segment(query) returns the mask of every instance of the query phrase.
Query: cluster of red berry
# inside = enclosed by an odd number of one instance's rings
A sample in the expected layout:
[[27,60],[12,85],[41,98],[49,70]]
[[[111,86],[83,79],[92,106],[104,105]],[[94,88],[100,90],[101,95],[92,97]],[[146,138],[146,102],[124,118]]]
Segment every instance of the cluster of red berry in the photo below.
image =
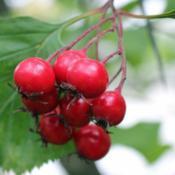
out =
[[73,138],[78,154],[83,157],[92,160],[97,160],[103,157],[108,152],[111,143],[109,134],[106,129],[107,125],[112,126],[119,124],[124,118],[126,107],[124,98],[123,98],[119,89],[112,91],[106,91],[108,84],[108,74],[104,64],[100,61],[88,58],[85,50],[66,50],[61,53],[56,60],[53,66],[47,61],[36,57],[26,59],[19,63],[14,72],[14,81],[21,95],[22,101],[26,109],[34,115],[32,116],[39,116],[39,123],[37,127],[40,134],[43,140],[49,143],[56,144],[64,144],[72,138]]

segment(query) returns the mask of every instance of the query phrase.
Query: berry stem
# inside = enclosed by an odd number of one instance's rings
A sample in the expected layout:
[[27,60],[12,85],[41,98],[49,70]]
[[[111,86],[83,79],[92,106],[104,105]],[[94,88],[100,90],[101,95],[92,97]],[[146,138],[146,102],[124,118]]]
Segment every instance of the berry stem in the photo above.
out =
[[85,45],[84,49],[86,50],[90,49],[88,48],[90,47],[95,43],[101,38],[107,34],[107,33],[112,32],[113,32],[113,28],[111,28],[106,30],[105,30],[99,33],[94,37]]
[[[117,27],[116,18],[117,16],[115,8],[113,4],[114,2],[114,0],[110,0],[110,4],[112,11],[113,18],[112,23],[114,31],[118,32],[117,31]],[[116,32],[116,34],[117,34],[117,33]]]
[[109,17],[107,18],[106,18],[102,20],[98,23],[92,26],[86,30],[79,36],[73,41],[71,43],[64,47],[56,51],[47,59],[48,61],[49,62],[50,62],[57,56],[62,52],[66,50],[68,50],[75,46],[75,45],[90,33],[95,30],[96,30],[102,25],[107,22],[112,20],[113,18],[114,17]]
[[[62,52],[62,51],[67,50],[71,48],[77,43],[81,40],[92,31],[94,30],[98,30],[100,26],[109,20],[113,20],[113,26],[116,26],[113,18],[117,16],[124,16],[141,19],[150,19],[161,18],[166,17],[166,12],[165,14],[151,15],[140,15],[134,14],[121,10],[115,10],[114,6],[113,5],[113,1],[115,0],[110,0],[100,8],[95,9],[88,12],[82,15],[76,17],[70,20],[64,25],[63,26],[61,30],[62,31],[68,26],[86,17],[92,16],[97,14],[99,13],[103,13],[104,15],[110,6],[112,7],[113,15],[113,17],[104,18],[103,16],[100,22],[93,26],[88,29],[74,41],[68,45],[58,50],[51,55],[47,60],[50,62],[58,55]],[[167,13],[167,18],[169,17],[169,13]],[[98,39],[97,41],[97,49],[98,47]],[[173,11],[172,13],[174,13]],[[98,55],[98,52],[97,53]]]
[[111,79],[112,80],[110,80],[108,85],[109,85],[118,77],[122,70],[121,67],[120,68]]
[[[109,0],[106,4],[106,8],[104,8],[104,11],[102,15],[101,16],[100,21],[104,20],[109,7],[110,7],[110,3]],[[99,60],[99,42],[100,38],[98,38],[95,44],[96,48],[96,59]],[[101,30],[99,27],[97,30],[97,35]]]
[[115,55],[119,54],[118,51],[116,51],[112,53],[102,60],[102,63],[105,64],[110,60],[110,58],[114,57]]
[[[126,79],[126,60],[124,52],[123,39],[123,32],[122,17],[120,13],[119,12],[121,11],[116,10],[113,3],[114,3],[114,0],[110,0],[110,4],[112,11],[113,17],[113,21],[112,21],[114,32],[115,30],[118,37],[118,48],[116,53],[119,55],[120,55],[121,59],[121,66],[122,76],[118,86],[117,89],[121,92],[125,81]],[[117,26],[116,19],[117,17],[118,19],[118,24]],[[108,61],[110,59],[109,57]]]
[[94,9],[82,14],[71,19],[64,23],[59,29],[58,37],[61,45],[62,45],[63,48],[65,45],[63,41],[62,42],[62,37],[61,37],[64,30],[70,26],[71,25],[75,23],[76,23],[76,22],[88,17],[98,15],[96,14],[101,14],[105,13],[106,9],[110,8],[109,7],[109,2],[105,3],[102,7]]
[[117,27],[118,31],[117,29],[118,33],[118,53],[121,57],[121,66],[122,74],[121,81],[120,81],[118,86],[117,89],[121,92],[125,81],[126,79],[127,70],[126,69],[126,59],[124,51],[123,42],[123,30],[122,21],[122,17],[118,12],[117,18],[118,16],[118,25]]

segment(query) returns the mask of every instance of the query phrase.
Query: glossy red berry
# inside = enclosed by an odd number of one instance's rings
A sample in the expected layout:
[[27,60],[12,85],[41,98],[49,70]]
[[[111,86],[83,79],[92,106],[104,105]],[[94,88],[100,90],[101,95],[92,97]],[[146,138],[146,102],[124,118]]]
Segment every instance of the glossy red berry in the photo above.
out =
[[72,136],[72,129],[70,127],[66,127],[59,117],[58,117],[56,113],[54,114],[56,115],[51,114],[47,115],[47,114],[40,116],[39,127],[39,131],[42,137],[46,142],[54,144],[64,144],[70,140]]
[[15,69],[14,74],[14,80],[17,86],[21,92],[29,95],[30,94],[41,94],[50,92],[54,87],[55,81],[55,77],[54,72],[50,64],[46,61],[40,58],[34,57],[26,59],[25,60],[19,63]]
[[75,63],[77,61],[81,59],[82,59],[86,58],[86,54],[84,50],[69,50],[65,51],[59,56],[55,62],[54,66],[54,70],[56,77],[57,83],[59,84],[63,82],[67,82],[67,71],[71,65]]
[[98,96],[102,94],[105,90],[108,83],[108,74],[104,65],[98,61],[97,60],[87,59],[83,59],[85,60],[80,60],[78,61],[70,67],[68,71],[67,78],[68,83],[75,87],[77,91],[81,93],[87,98],[93,98]]
[[109,135],[106,132],[103,128],[94,124],[91,124],[84,126],[74,133],[74,141],[79,155],[87,159],[92,160],[97,160],[105,156],[109,149],[111,144]]
[[57,106],[58,102],[58,94],[56,89],[54,89],[49,93],[45,94],[35,97],[32,98],[22,97],[22,101],[24,105],[27,109],[30,112],[34,114],[40,114],[47,113],[54,109]]
[[105,92],[99,97],[94,100],[93,101],[93,105],[92,109],[93,111],[93,115],[98,119],[106,120],[109,124],[110,125],[116,125],[120,123],[123,119],[125,115],[126,107],[125,101],[123,97],[119,91],[118,90],[116,91],[107,91]]
[[80,97],[74,97],[68,94],[62,99],[61,100],[59,104],[60,104],[60,107],[61,113],[64,117],[67,123],[71,126],[75,127],[79,127],[85,125],[89,122],[89,118],[90,106],[86,100]]

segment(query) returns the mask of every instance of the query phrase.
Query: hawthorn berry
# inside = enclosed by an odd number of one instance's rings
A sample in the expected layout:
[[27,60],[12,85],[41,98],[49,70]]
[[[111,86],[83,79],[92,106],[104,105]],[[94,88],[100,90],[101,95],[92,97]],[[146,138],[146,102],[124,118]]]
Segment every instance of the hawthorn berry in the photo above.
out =
[[107,86],[108,82],[108,74],[104,65],[105,64],[103,64],[96,60],[90,59],[83,59],[78,61],[70,67],[67,74],[67,82],[73,86],[74,87],[75,87],[78,92],[82,93],[84,97],[89,98],[93,98],[98,96],[102,94],[105,90]]
[[86,58],[86,54],[84,50],[67,50],[65,51],[60,55],[59,56],[56,60],[54,64],[54,70],[57,82],[59,84],[63,82],[67,82],[67,72],[70,66],[76,62],[77,61],[81,59],[82,59]]
[[59,117],[55,111],[53,111],[54,113],[45,114],[40,116],[39,125],[39,132],[41,136],[44,140],[45,141],[49,143],[56,144],[64,144],[68,142],[72,137],[72,128],[68,126],[65,126],[65,125],[61,118],[59,118]]
[[83,157],[90,160],[97,160],[105,156],[109,149],[111,144],[110,138],[109,136],[103,128],[94,124],[89,124],[87,125],[82,127],[77,131],[74,134],[74,140],[78,154]]
[[120,123],[123,119],[125,115],[126,110],[126,106],[125,101],[123,97],[119,91],[117,90],[115,91],[108,91],[104,92],[101,96],[93,100],[93,104],[92,108],[93,114],[94,115],[96,119],[100,119],[104,120],[108,122],[110,126],[116,125]]
[[45,94],[31,98],[30,98],[23,96],[22,97],[22,102],[28,111],[34,114],[34,115],[36,114],[40,114],[47,113],[53,110],[58,104],[58,98],[57,100],[58,93],[55,87],[50,93]]
[[83,98],[79,97],[75,97],[69,94],[68,94],[64,96],[65,97],[61,99],[59,105],[60,103],[60,109],[61,113],[64,117],[64,118],[69,125],[75,127],[80,127],[87,124],[89,122],[89,118],[90,106],[88,102]]
[[23,93],[24,94],[30,95],[35,94],[42,94],[50,92],[54,88],[55,82],[55,77],[54,72],[51,65],[46,61],[40,58],[34,57],[30,57],[32,58],[28,58],[19,63],[15,69],[14,74],[14,80],[16,84],[19,89],[19,91]]

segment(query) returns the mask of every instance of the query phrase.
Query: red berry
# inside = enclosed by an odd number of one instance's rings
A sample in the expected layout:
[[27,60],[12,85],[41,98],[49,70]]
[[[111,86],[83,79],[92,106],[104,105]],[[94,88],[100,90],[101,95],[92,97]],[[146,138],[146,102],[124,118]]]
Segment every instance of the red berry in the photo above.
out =
[[25,106],[26,107],[28,111],[32,112],[34,114],[41,114],[49,112],[54,109],[57,105],[58,104],[58,100],[57,98],[58,94],[56,89],[55,89],[53,90],[52,91],[52,92],[45,94],[32,98],[22,97],[22,101]]
[[77,131],[76,131],[74,135],[74,139],[77,151],[78,151],[79,155],[90,160],[97,160],[105,156],[109,149],[111,144],[110,142],[110,138],[106,131],[99,126],[98,126],[94,124],[90,124],[92,125],[88,125],[84,126]]
[[105,90],[108,83],[108,75],[104,65],[98,61],[97,60],[87,59],[83,59],[85,60],[80,60],[78,61],[69,68],[67,76],[67,80],[69,84],[70,84],[76,88],[78,92],[82,93],[85,97],[89,98],[93,98],[98,96],[102,94]]
[[99,97],[95,99],[94,98],[92,110],[93,110],[93,115],[98,119],[102,119],[107,121],[108,123],[109,121],[109,125],[116,125],[120,123],[123,119],[125,114],[126,108],[126,106],[125,101],[123,97],[119,91],[109,91],[105,92]]
[[26,59],[25,60],[19,63],[15,69],[14,74],[14,79],[17,86],[22,93],[29,94],[41,94],[50,92],[54,87],[55,81],[55,76],[52,68],[50,64],[46,61],[40,58],[34,57]]
[[59,84],[63,82],[67,82],[67,71],[70,66],[77,61],[81,59],[86,58],[86,55],[84,50],[69,50],[65,51],[59,56],[55,62],[54,66],[54,70],[56,77],[58,85]]
[[64,144],[70,140],[72,136],[72,129],[70,127],[66,127],[59,117],[58,117],[56,113],[55,114],[54,116],[53,114],[47,115],[48,114],[40,116],[39,127],[39,131],[42,137],[46,142],[54,144]]
[[70,126],[79,127],[85,125],[89,122],[89,118],[90,106],[86,100],[82,98],[78,97],[73,97],[69,95],[66,95],[60,102],[60,107],[61,113],[64,117],[67,122]]

